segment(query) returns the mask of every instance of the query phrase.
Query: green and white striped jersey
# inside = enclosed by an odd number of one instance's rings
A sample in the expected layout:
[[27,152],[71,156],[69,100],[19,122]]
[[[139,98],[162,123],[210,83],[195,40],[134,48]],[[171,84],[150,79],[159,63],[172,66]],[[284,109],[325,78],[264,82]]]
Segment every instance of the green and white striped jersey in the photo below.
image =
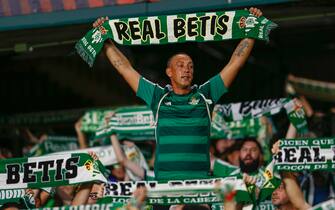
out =
[[199,87],[193,86],[192,91],[185,95],[179,95],[174,93],[169,86],[163,88],[143,78],[140,79],[137,95],[145,101],[152,110],[155,115],[155,119],[157,124],[156,129],[156,139],[157,145],[156,149],[155,170],[155,178],[158,180],[189,179],[208,178],[208,173],[210,169],[209,148],[210,126],[210,114],[214,105],[227,90],[225,87],[220,75],[216,75],[208,81]]

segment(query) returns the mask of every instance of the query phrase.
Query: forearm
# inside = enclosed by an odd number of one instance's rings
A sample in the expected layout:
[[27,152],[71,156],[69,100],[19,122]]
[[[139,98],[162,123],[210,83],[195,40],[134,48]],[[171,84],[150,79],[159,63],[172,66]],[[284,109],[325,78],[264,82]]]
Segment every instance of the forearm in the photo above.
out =
[[129,61],[120,50],[116,47],[112,41],[107,41],[104,46],[105,46],[105,51],[108,58],[111,63],[115,68],[123,77],[134,91],[137,92],[138,85],[140,77],[139,73],[133,68]]
[[296,138],[297,134],[297,130],[296,129],[291,122],[290,124],[286,134],[286,139],[289,139]]
[[144,169],[135,163],[127,159],[127,157],[125,157],[124,153],[121,148],[120,144],[115,134],[114,133],[111,137],[111,143],[112,143],[115,154],[118,161],[120,163],[126,168],[128,169],[138,176],[142,178],[144,178]]
[[84,149],[88,147],[86,140],[86,136],[85,135],[82,131],[78,130],[76,130],[77,135],[78,139],[79,147],[80,149]]
[[225,83],[226,87],[229,87],[237,75],[239,71],[245,63],[247,60],[251,52],[254,45],[255,39],[246,38],[242,40],[241,40],[234,52],[229,62],[224,68],[221,72],[220,74],[222,78]]
[[81,184],[81,185],[78,192],[76,194],[74,198],[71,203],[71,205],[75,206],[78,205],[82,205],[86,204],[89,196],[90,191],[91,193],[92,183],[83,183],[85,184]]
[[124,162],[124,167],[128,169],[132,172],[137,176],[143,179],[146,177],[144,177],[145,175],[145,170],[137,164],[127,159]]
[[118,139],[117,138],[115,134],[114,133],[111,137],[111,141],[115,154],[116,157],[118,162],[122,164],[124,164],[124,162],[126,158],[121,148],[121,146]]
[[310,208],[310,206],[305,200],[302,192],[299,185],[298,184],[296,179],[293,174],[288,172],[284,172],[283,175],[283,181],[285,185],[286,189],[286,192],[290,201],[294,206],[300,210],[306,210]]

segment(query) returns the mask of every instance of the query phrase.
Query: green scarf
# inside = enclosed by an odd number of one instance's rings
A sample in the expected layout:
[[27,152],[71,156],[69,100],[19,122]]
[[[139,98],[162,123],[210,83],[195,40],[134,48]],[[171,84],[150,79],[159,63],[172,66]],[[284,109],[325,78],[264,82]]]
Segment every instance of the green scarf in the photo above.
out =
[[105,115],[107,115],[109,113],[113,112],[113,109],[109,108],[105,108],[103,109],[95,109],[87,111],[86,111],[81,120],[81,131],[90,133],[91,132],[95,132],[102,124],[103,126]]
[[280,140],[280,150],[275,157],[275,166],[276,170],[291,171],[301,171],[308,170],[306,171],[320,170],[324,170],[335,171],[335,138],[300,138],[298,139],[286,139]]
[[126,205],[122,203],[103,203],[101,204],[82,205],[74,206],[70,206],[52,207],[46,207],[34,209],[37,210],[85,210],[83,209],[88,210],[125,210],[124,206]]
[[16,202],[25,195],[25,189],[10,189],[6,190],[0,190],[0,204],[2,204],[12,202]]
[[218,41],[232,39],[239,39],[248,37],[268,41],[270,31],[278,26],[264,17],[257,18],[245,10],[238,10],[236,11],[198,12],[199,13],[168,15],[157,16],[113,19],[105,22],[102,26],[92,29],[81,39],[77,43],[75,47],[79,55],[92,67],[95,60],[102,48],[106,39],[111,39],[119,44],[128,45],[146,45],[157,44],[180,43],[191,41],[201,42],[212,41]]
[[[257,205],[256,205],[254,209],[257,210],[274,210],[276,209],[275,206],[273,206],[272,202],[267,200],[268,201],[261,202]],[[224,207],[223,204],[214,204],[211,206],[211,210],[223,210]]]
[[223,138],[228,139],[236,139],[250,137],[257,137],[259,133],[259,132],[263,125],[262,124],[260,118],[251,118],[253,119],[248,119],[237,121],[226,122],[223,127],[222,125],[218,126],[216,123],[212,123],[211,126],[211,138],[215,139],[219,139]]
[[0,189],[38,188],[60,186],[65,185],[76,184],[85,182],[100,181],[107,182],[106,178],[101,174],[106,171],[100,161],[94,161],[90,155],[83,153],[72,154],[66,153],[67,154],[52,155],[39,157],[23,158],[13,158],[0,160]]
[[[191,180],[177,181],[170,181],[167,183],[159,183],[155,181],[151,181],[147,182],[143,181],[135,182],[125,182],[109,183],[105,185],[104,197],[98,202],[121,202],[125,203],[128,202],[137,186],[146,186],[148,190],[148,194],[146,202],[147,204],[152,205],[156,204],[163,205],[186,204],[218,203],[223,202],[222,197],[217,195],[229,187],[233,187],[236,192],[236,196],[235,198],[237,202],[247,203],[251,202],[250,198],[245,185],[242,179],[238,179],[234,177],[228,177],[224,179],[219,178],[217,179]],[[219,190],[215,187],[214,180],[222,180],[223,182],[222,186]]]
[[272,99],[262,100],[250,101],[220,105],[215,105],[212,118],[212,123],[217,127],[224,127],[227,122],[255,118],[263,116],[269,116],[274,115],[280,112],[284,107],[290,121],[295,127],[299,133],[305,133],[308,131],[306,118],[305,117],[305,113],[301,105],[297,104],[295,100],[287,98],[281,98],[279,99]]
[[335,202],[334,198],[332,199],[331,199],[327,201],[321,203],[317,205],[312,207],[311,210],[334,210],[335,206]]
[[109,146],[105,146],[91,147],[83,149],[68,151],[53,153],[52,155],[66,154],[70,153],[74,154],[75,153],[86,153],[90,151],[96,153],[99,159],[99,163],[100,162],[105,166],[109,166],[117,163],[117,160],[114,151],[113,147],[110,144]]
[[48,136],[46,140],[41,143],[35,145],[29,152],[29,153],[25,155],[29,157],[34,156],[39,156],[51,153],[63,151],[67,151],[74,150],[78,149],[78,141],[76,137],[60,136]]
[[296,93],[315,99],[324,101],[335,102],[335,83],[315,80],[299,77],[298,77],[292,76],[294,77],[289,77],[287,83],[288,81],[286,88],[288,93],[292,94],[296,94]]
[[[250,197],[254,205],[256,205],[263,201],[267,199],[269,195],[271,195],[274,190],[280,185],[280,180],[279,175],[274,172],[274,161],[272,161],[264,168],[262,167],[257,170],[249,175],[256,178],[256,185],[247,185],[247,189],[250,194]],[[226,162],[220,160],[216,160],[214,164],[213,174],[217,177],[221,177],[234,176],[242,179],[242,173],[239,167],[231,165]],[[260,193],[255,193],[257,189]]]
[[148,107],[144,106],[131,106],[129,107],[121,107],[115,110],[115,114],[110,120],[106,126],[105,123],[101,123],[101,127],[96,130],[95,134],[95,138],[100,138],[104,137],[109,136],[113,133],[117,133],[120,140],[125,138],[133,140],[150,140],[154,139],[154,132],[155,128],[154,124],[154,118],[152,112]]

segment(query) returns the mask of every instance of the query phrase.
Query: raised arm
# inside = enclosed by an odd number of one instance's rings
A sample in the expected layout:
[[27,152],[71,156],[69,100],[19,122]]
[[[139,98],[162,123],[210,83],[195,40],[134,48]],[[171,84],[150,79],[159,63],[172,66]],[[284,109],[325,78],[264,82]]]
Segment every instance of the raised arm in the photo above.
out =
[[119,163],[123,165],[123,166],[131,171],[135,174],[143,179],[145,175],[145,170],[135,163],[127,159],[127,158],[121,148],[121,146],[117,137],[114,133],[111,137],[111,143],[112,143],[115,154]]
[[[246,38],[240,41],[240,42],[234,51],[228,64],[222,69],[220,73],[221,77],[224,82],[226,87],[229,87],[235,78],[239,71],[243,66],[248,58],[254,45],[255,39]],[[262,15],[262,11],[256,8],[250,8],[249,11],[251,13],[257,17],[263,16]]]
[[296,177],[292,174],[294,173],[287,172],[283,172],[282,176],[285,186],[287,195],[290,201],[294,206],[295,207],[300,210],[306,210],[311,208],[311,207],[306,201],[304,198],[303,194],[300,187],[297,182]]
[[82,118],[80,118],[75,124],[75,132],[76,130],[78,140],[79,146],[80,149],[84,149],[88,147],[88,146],[85,134],[81,131],[81,127],[82,123],[81,124]]
[[[127,82],[134,91],[137,92],[137,90],[140,78],[140,74],[133,68],[129,61],[124,55],[115,45],[111,40],[109,40],[105,42],[104,48],[106,55],[111,63]],[[93,23],[93,27],[97,27],[104,23],[106,21],[108,21],[108,17],[102,17],[98,19]]]

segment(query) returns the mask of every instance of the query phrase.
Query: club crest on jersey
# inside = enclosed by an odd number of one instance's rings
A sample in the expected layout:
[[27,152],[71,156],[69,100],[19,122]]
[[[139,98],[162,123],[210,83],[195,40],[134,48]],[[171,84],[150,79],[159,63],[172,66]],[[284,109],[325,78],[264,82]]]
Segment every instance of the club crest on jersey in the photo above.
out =
[[190,105],[197,105],[199,102],[201,100],[194,97],[193,96],[189,102]]

